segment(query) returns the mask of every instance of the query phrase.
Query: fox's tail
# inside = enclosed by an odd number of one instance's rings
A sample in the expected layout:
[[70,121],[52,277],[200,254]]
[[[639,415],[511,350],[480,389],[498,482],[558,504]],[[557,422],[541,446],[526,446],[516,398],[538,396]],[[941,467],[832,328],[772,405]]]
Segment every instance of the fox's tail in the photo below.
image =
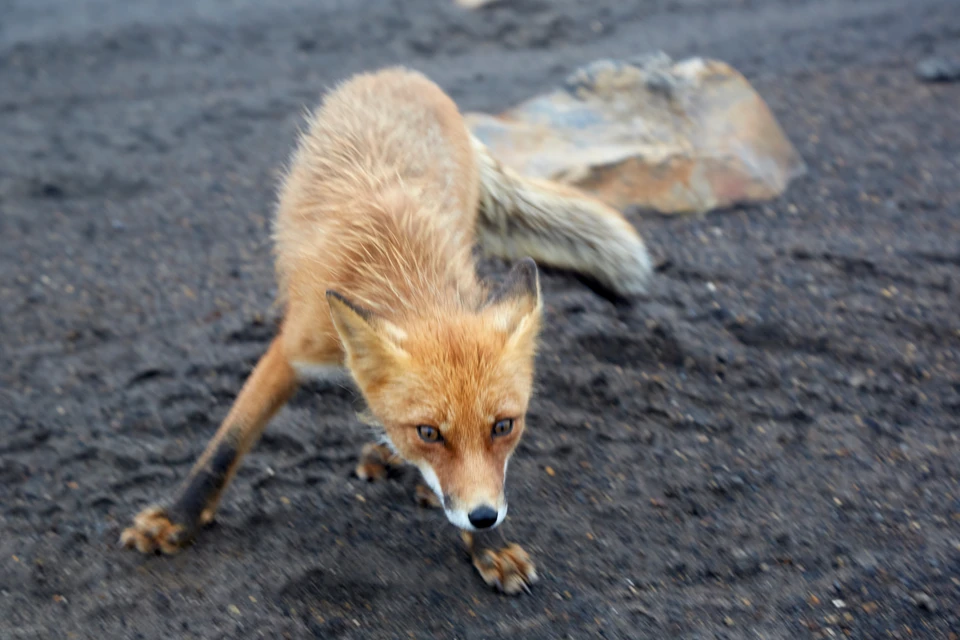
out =
[[618,294],[631,295],[645,292],[652,273],[651,260],[643,241],[631,224],[616,210],[576,189],[550,181],[524,177],[494,159],[484,145],[474,137],[472,141],[480,173],[480,197],[478,223],[478,237],[481,247],[489,254],[508,259],[517,259],[528,256],[544,264],[580,272],[591,277]]

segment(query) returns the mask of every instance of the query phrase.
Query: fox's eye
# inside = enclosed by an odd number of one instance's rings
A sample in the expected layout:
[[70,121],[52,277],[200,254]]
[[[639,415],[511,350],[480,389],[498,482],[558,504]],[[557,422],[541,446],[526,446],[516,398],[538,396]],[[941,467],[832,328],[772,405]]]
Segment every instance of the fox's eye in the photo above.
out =
[[424,442],[433,443],[439,442],[443,439],[438,429],[434,427],[426,425],[418,425],[417,430],[418,434]]
[[492,429],[492,436],[494,438],[507,435],[512,432],[514,424],[514,419],[503,419],[496,422]]

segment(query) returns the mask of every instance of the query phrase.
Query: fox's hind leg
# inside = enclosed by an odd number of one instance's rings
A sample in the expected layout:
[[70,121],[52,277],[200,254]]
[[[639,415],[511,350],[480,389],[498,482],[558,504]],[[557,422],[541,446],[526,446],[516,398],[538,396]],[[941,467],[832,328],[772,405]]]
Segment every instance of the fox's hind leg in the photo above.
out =
[[121,534],[121,543],[127,547],[134,547],[144,554],[159,550],[165,553],[174,553],[193,538],[199,528],[212,520],[222,493],[232,479],[242,458],[255,444],[269,420],[286,402],[296,390],[296,375],[285,357],[279,337],[273,342],[248,379],[229,413],[171,502],[167,505],[147,507],[136,516],[132,525]]
[[508,595],[516,595],[523,591],[529,591],[531,586],[539,580],[535,566],[528,553],[516,543],[509,543],[502,547],[494,549],[478,549],[476,534],[463,531],[460,536],[465,544],[473,565],[487,584]]

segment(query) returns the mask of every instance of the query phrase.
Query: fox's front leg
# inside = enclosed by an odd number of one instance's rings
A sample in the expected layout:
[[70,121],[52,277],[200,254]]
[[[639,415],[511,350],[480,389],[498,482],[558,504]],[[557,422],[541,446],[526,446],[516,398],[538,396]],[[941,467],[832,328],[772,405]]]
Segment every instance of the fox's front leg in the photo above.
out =
[[465,544],[473,565],[487,584],[508,595],[514,595],[530,590],[530,586],[537,582],[539,578],[535,566],[528,553],[516,543],[510,543],[496,549],[484,548],[478,539],[479,534],[462,531],[461,538]]
[[284,405],[296,389],[296,375],[284,355],[280,339],[276,338],[259,362],[245,384],[225,420],[169,504],[147,507],[135,517],[133,525],[123,531],[120,540],[125,547],[133,547],[146,554],[158,549],[164,553],[173,554],[193,538],[199,527],[212,521],[222,493],[232,479],[242,458],[258,440],[270,418]]

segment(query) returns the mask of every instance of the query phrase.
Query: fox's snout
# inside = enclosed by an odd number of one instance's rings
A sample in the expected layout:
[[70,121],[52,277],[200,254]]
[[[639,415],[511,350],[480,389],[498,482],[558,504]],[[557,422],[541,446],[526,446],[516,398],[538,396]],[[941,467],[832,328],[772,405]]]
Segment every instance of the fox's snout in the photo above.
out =
[[466,531],[476,531],[496,528],[506,517],[508,505],[502,490],[495,499],[487,498],[476,499],[468,503],[450,493],[445,492],[437,475],[431,466],[424,464],[419,465],[424,480],[440,500],[447,518],[452,524]]
[[486,505],[484,505],[474,509],[468,513],[468,520],[476,529],[487,529],[493,527],[497,522],[499,518],[498,511]]
[[476,531],[496,528],[504,519],[507,512],[507,505],[505,501],[499,508],[486,504],[482,504],[470,509],[448,508],[445,503],[444,510],[449,521],[457,527],[467,531]]
[[498,507],[488,504],[482,504],[468,509],[454,508],[448,507],[445,500],[444,507],[445,515],[452,524],[466,531],[477,531],[491,529],[497,527],[505,518],[507,511],[506,501],[502,501],[502,506]]

